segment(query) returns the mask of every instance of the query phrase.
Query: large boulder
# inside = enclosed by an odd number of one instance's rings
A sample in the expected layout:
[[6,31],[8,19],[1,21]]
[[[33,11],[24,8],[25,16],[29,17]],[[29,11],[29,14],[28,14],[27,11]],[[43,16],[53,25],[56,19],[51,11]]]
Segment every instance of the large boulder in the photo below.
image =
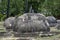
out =
[[[43,21],[30,21],[30,22],[20,25],[22,26],[18,25],[21,27],[18,27],[18,32],[38,32],[42,31],[45,32],[49,32],[50,30],[48,26],[47,28]],[[38,22],[38,23],[37,24],[37,22]]]
[[48,22],[50,26],[51,27],[55,27],[57,23],[57,22],[56,18],[52,16],[47,16],[49,17],[46,17]]
[[49,32],[50,30],[48,22],[47,23],[46,17],[42,14],[36,13],[38,14],[31,13],[28,13],[24,14],[18,17],[15,23],[16,27],[15,25],[13,31],[21,33],[30,32],[42,32],[40,31],[45,32]]
[[10,17],[6,19],[5,18],[4,24],[3,24],[7,31],[9,31],[11,29],[13,29],[11,28],[15,25],[14,24],[15,17]]

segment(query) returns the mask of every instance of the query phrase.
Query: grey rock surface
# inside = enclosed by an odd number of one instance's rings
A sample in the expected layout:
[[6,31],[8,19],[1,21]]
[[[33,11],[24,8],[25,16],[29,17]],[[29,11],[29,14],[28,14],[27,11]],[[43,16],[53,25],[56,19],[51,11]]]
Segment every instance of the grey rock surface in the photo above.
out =
[[60,29],[60,20],[57,20],[57,25],[55,26],[59,31]]
[[18,17],[16,21],[16,25],[15,23],[16,27],[15,25],[13,31],[19,32],[19,33],[32,32],[38,32],[42,31],[45,32],[49,32],[50,30],[48,23],[45,16],[42,14],[36,13],[38,14],[32,13],[28,13],[24,14]]
[[55,26],[59,31],[60,29],[60,24],[58,24]]
[[57,23],[57,22],[56,18],[52,16],[47,16],[49,17],[46,17],[48,22],[50,26],[51,27],[55,27]]
[[12,28],[14,24],[15,17],[10,17],[5,20],[3,26],[4,24],[4,26],[7,30],[7,31],[11,29],[12,29]]
[[60,20],[57,20],[57,23],[60,24]]

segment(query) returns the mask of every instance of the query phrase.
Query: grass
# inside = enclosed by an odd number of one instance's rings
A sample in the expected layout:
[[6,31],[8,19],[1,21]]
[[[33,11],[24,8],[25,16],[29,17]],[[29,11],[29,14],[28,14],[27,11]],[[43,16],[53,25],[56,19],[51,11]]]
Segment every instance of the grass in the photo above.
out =
[[38,37],[34,39],[38,40],[60,40],[60,33],[59,35],[55,35],[50,37]]
[[5,32],[6,31],[3,25],[3,22],[0,22],[0,32]]
[[34,39],[39,40],[60,40],[60,30],[58,30],[54,27],[49,28],[51,29],[51,32],[56,32],[54,33],[58,32],[59,34],[53,36],[45,37],[37,37]]

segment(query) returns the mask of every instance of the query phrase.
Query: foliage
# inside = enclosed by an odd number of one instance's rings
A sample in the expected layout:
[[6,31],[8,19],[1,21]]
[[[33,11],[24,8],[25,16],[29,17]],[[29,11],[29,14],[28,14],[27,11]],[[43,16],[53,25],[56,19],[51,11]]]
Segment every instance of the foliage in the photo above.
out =
[[[29,3],[33,5],[33,10],[34,8],[35,12],[40,13],[42,13],[46,15],[47,16],[52,15],[59,19],[60,17],[60,0],[28,0],[28,4]],[[26,8],[26,3],[24,2],[27,0],[10,0],[10,5],[9,12],[9,16],[13,16],[20,15],[24,13]],[[0,0],[0,14],[4,16],[3,14],[5,13],[6,14],[7,10],[7,5],[8,3],[7,2],[9,1],[5,0]],[[28,6],[27,10],[29,10],[30,5],[27,5]],[[0,16],[1,19],[3,17],[1,16]],[[5,15],[5,16],[6,16],[6,15]]]

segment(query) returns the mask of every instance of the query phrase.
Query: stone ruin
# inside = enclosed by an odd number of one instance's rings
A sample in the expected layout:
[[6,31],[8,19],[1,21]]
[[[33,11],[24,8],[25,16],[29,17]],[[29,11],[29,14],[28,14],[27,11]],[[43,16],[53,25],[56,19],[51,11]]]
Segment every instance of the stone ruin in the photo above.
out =
[[9,30],[10,29],[15,32],[20,33],[25,33],[38,32],[46,32],[44,33],[50,32],[49,24],[46,19],[46,18],[43,14],[37,13],[26,13],[22,15],[17,17],[11,17],[7,18],[4,22],[4,26],[7,30],[8,32]]

